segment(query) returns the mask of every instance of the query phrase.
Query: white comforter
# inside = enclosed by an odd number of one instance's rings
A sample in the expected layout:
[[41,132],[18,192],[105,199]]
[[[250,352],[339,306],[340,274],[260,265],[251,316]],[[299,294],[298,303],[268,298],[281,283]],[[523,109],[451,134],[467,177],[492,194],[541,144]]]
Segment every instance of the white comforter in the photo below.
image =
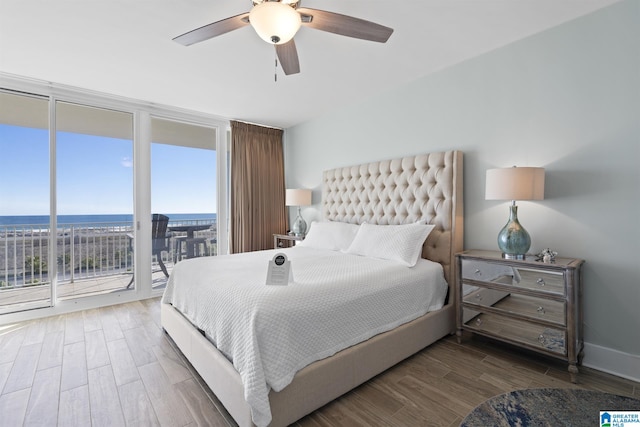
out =
[[[172,271],[163,298],[163,303],[170,303],[206,334],[223,354],[230,359],[241,377],[245,390],[245,398],[252,410],[252,420],[258,426],[267,426],[271,420],[268,393],[270,388],[280,391],[291,382],[296,372],[312,362],[328,357],[341,350],[442,307],[447,289],[441,265],[421,259],[415,267],[409,268],[393,262],[307,247],[294,248],[190,259],[178,263]],[[268,263],[276,252],[285,252],[291,262],[295,282],[285,286],[265,286]]]

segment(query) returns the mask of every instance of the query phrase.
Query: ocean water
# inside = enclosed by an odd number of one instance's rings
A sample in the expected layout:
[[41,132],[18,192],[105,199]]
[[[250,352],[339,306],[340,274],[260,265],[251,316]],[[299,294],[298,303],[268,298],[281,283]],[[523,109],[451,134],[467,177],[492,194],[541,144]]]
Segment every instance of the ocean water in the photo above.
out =
[[[58,215],[58,225],[67,224],[82,224],[86,223],[99,224],[111,224],[120,222],[129,223],[133,221],[133,214],[108,214],[104,215]],[[0,225],[48,225],[50,220],[49,215],[20,215],[16,216],[0,216]],[[203,220],[215,221],[216,217],[216,213],[209,213],[189,214],[182,213],[180,214],[166,214],[171,222]]]

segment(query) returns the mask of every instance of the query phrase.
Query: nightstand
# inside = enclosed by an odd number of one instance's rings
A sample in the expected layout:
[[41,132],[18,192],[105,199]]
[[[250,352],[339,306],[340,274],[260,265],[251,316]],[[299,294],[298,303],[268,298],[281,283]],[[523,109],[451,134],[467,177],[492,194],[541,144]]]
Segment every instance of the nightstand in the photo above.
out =
[[500,252],[476,250],[471,250],[456,255],[457,316],[457,336],[460,343],[463,331],[467,331],[492,338],[567,361],[572,383],[577,381],[578,367],[581,363],[583,354],[582,271],[583,260],[557,257],[553,263],[537,262],[534,257],[528,257],[524,260],[511,260],[503,259]]
[[274,234],[274,249],[290,247],[295,246],[295,242],[304,240],[304,236],[298,236],[286,234]]

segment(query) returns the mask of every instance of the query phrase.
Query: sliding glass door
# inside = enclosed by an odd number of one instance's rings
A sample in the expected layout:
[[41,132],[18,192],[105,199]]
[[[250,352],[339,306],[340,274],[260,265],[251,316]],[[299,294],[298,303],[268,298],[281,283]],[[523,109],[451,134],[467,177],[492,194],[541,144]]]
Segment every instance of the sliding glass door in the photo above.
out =
[[152,260],[152,285],[155,290],[165,287],[167,276],[175,264],[186,258],[217,255],[218,251],[217,208],[217,150],[218,128],[203,126],[159,118],[152,118],[151,123],[152,142],[151,147],[151,160]]
[[27,309],[50,306],[52,302],[51,283],[51,272],[56,266],[56,262],[51,260],[49,244],[50,201],[49,132],[48,128],[49,102],[47,98],[0,91],[0,150],[2,161],[0,165],[0,314]]
[[227,252],[228,166],[228,123],[154,107],[155,114],[165,110],[167,117],[153,117],[146,105],[99,97],[89,103],[94,95],[66,90],[54,95],[48,86],[40,88],[46,95],[31,94],[0,88],[0,209],[0,315],[49,306],[51,314],[86,307],[151,296],[161,292],[174,265],[187,258],[211,256]]
[[60,300],[130,289],[133,273],[133,114],[64,102],[56,102],[56,133],[55,137],[58,275],[57,296]]

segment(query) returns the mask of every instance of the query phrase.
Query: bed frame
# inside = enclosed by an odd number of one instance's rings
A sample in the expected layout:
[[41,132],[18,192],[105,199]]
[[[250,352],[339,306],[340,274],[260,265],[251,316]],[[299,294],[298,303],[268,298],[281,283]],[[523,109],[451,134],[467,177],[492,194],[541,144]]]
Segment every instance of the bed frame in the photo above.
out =
[[[449,287],[447,302],[443,308],[337,353],[333,356],[313,363],[298,372],[290,385],[279,392],[270,391],[269,398],[273,418],[270,426],[287,426],[443,337],[455,332],[455,254],[463,249],[462,152],[446,151],[324,171],[323,178],[322,209],[324,219],[351,223],[404,224],[426,219],[427,223],[436,225],[423,246],[423,257],[442,264]],[[162,304],[161,315],[163,327],[224,406],[239,426],[253,426],[250,409],[244,398],[244,389],[239,375],[231,363],[187,320],[169,304]]]

